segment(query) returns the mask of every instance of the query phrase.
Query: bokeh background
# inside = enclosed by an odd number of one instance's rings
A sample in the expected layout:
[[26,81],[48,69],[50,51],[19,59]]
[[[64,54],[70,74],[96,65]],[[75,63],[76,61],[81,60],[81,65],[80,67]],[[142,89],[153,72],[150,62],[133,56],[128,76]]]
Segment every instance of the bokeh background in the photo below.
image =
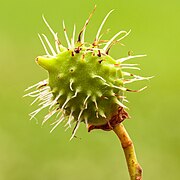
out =
[[125,47],[118,45],[111,50],[111,55],[116,58],[126,56],[128,51],[133,51],[134,54],[147,54],[148,56],[140,59],[136,59],[132,61],[141,64],[142,72],[136,72],[146,76],[156,76],[152,80],[141,83],[137,83],[130,86],[132,88],[138,88],[148,85],[148,89],[140,93],[128,93],[130,113],[131,119],[125,121],[124,124],[128,130],[134,142],[136,149],[138,158],[144,170],[144,180],[167,180],[171,179],[176,180],[180,179],[180,175],[179,171],[180,165],[180,124],[179,115],[180,71],[179,67],[180,63],[179,55],[180,41],[180,26],[179,22],[180,14],[179,8],[180,4],[178,0],[167,1],[159,0],[144,1],[140,0],[135,1],[131,0],[103,0],[86,1],[82,0],[70,1],[55,0],[47,1],[48,0],[40,1],[35,0],[27,1],[20,0],[8,1],[0,0],[0,97],[0,180],[117,180],[124,180],[129,179],[124,155],[118,140],[113,132],[94,131],[89,134],[83,124],[77,134],[79,138],[73,139],[70,143],[71,130],[64,132],[62,125],[55,130],[51,135],[48,131],[52,128],[48,125],[41,127],[41,121],[43,117],[43,113],[38,116],[38,121],[34,120],[30,121],[28,114],[36,108],[28,106],[33,99],[27,98],[23,99],[24,89],[29,86],[47,77],[47,73],[34,62],[35,57],[39,55],[43,55],[44,51],[37,35],[39,33],[44,33],[50,36],[50,34],[42,19],[43,13],[55,31],[59,31],[59,36],[62,42],[65,42],[62,27],[62,21],[65,20],[68,31],[71,34],[75,22],[79,31],[96,3],[97,9],[88,27],[86,38],[89,41],[93,41],[97,30],[103,18],[111,9],[116,9],[109,18],[103,30],[111,27],[111,31],[106,35],[107,39],[120,30],[132,30],[131,34],[123,41]]

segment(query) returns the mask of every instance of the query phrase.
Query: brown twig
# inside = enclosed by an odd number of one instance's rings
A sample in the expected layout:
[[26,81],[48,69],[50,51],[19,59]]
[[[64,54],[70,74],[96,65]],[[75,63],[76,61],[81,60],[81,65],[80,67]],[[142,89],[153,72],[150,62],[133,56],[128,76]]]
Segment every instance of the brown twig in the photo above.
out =
[[123,148],[126,159],[127,164],[129,172],[129,173],[131,180],[142,180],[142,169],[137,160],[136,156],[135,151],[132,140],[130,138],[125,128],[121,122],[120,124],[116,125],[113,129],[113,130],[116,134],[118,137],[121,143],[122,147]]

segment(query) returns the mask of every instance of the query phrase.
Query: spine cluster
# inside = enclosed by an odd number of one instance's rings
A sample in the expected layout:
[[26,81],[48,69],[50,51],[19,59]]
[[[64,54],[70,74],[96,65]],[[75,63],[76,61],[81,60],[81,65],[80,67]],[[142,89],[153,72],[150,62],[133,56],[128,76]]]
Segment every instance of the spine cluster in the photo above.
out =
[[136,90],[131,90],[125,87],[126,84],[145,79],[149,79],[127,72],[128,69],[139,69],[136,64],[126,64],[125,62],[128,60],[139,57],[143,57],[146,55],[138,55],[134,56],[130,55],[125,57],[114,60],[109,54],[110,47],[121,41],[131,32],[121,31],[116,34],[109,40],[102,40],[102,36],[101,31],[105,22],[113,10],[110,11],[105,17],[98,30],[93,43],[89,43],[85,42],[85,34],[86,28],[95,10],[95,8],[85,23],[85,24],[77,37],[77,41],[75,41],[76,33],[76,25],[74,28],[72,37],[69,41],[64,21],[63,24],[64,33],[67,43],[67,48],[62,45],[58,37],[57,33],[55,33],[47,22],[43,16],[43,18],[45,23],[54,37],[55,46],[53,47],[46,36],[44,34],[38,36],[44,48],[46,55],[37,57],[36,62],[41,66],[48,71],[49,76],[47,80],[42,81],[26,89],[28,91],[31,89],[35,88],[34,92],[30,92],[25,95],[36,98],[31,104],[38,102],[40,107],[30,114],[32,120],[43,108],[48,108],[49,110],[48,114],[44,117],[43,124],[56,113],[56,120],[52,123],[53,127],[51,132],[62,122],[64,121],[67,128],[71,126],[75,121],[75,125],[71,139],[75,136],[77,130],[81,122],[85,123],[89,131],[95,128],[100,128],[106,130],[115,122],[119,123],[129,115],[122,109],[127,108],[123,102],[128,100],[124,97],[124,91],[138,92],[144,89]]

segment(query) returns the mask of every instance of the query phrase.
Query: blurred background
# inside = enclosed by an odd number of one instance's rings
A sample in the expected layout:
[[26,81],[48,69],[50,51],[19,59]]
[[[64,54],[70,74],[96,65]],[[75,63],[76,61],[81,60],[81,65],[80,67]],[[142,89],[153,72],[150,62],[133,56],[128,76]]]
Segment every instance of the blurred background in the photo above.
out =
[[63,126],[59,126],[51,135],[49,132],[52,127],[46,125],[42,127],[41,123],[44,113],[38,114],[38,121],[34,120],[30,121],[28,114],[32,111],[36,109],[36,106],[28,106],[33,99],[29,98],[22,98],[25,88],[41,80],[47,78],[47,73],[34,62],[35,58],[39,55],[45,54],[37,34],[43,33],[52,38],[42,19],[42,14],[44,14],[47,20],[54,30],[58,32],[61,42],[65,42],[62,26],[62,21],[65,20],[68,33],[72,33],[74,22],[79,32],[96,3],[97,9],[87,29],[86,40],[91,42],[94,40],[95,34],[103,18],[111,9],[115,9],[104,26],[103,31],[111,27],[110,32],[103,37],[110,38],[120,30],[132,30],[130,35],[121,42],[127,46],[116,45],[110,52],[114,58],[119,58],[127,55],[127,51],[133,51],[134,54],[147,54],[147,57],[132,60],[131,62],[140,64],[142,69],[138,74],[156,77],[149,81],[136,83],[128,86],[135,89],[140,88],[145,85],[149,86],[146,90],[140,93],[126,93],[130,102],[127,106],[130,108],[129,112],[131,119],[125,121],[124,124],[133,140],[136,148],[138,159],[144,170],[144,180],[167,180],[171,179],[176,180],[180,179],[179,169],[180,163],[180,132],[179,128],[180,124],[178,112],[179,112],[180,82],[179,78],[180,74],[179,68],[180,62],[179,56],[180,40],[179,10],[180,2],[176,0],[168,1],[158,0],[146,1],[140,0],[136,1],[114,0],[95,0],[86,1],[82,0],[70,1],[52,0],[36,1],[38,0],[24,1],[20,0],[8,1],[0,0],[0,74],[0,88],[0,180],[79,180],[83,179],[90,180],[128,180],[129,177],[123,152],[117,138],[113,132],[104,132],[99,130],[88,133],[83,123],[77,134],[78,137],[69,142],[72,129],[65,132]]

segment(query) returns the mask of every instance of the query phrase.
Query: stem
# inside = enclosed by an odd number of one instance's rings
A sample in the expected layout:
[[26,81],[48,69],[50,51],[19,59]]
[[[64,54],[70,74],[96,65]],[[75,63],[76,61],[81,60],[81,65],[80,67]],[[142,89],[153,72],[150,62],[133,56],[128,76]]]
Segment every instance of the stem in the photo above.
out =
[[133,144],[133,143],[126,130],[122,123],[117,125],[116,125],[113,130],[116,134],[121,142],[122,148],[123,148],[126,159],[127,164],[129,172],[129,173],[131,180],[142,180],[142,169],[137,160],[135,150]]

